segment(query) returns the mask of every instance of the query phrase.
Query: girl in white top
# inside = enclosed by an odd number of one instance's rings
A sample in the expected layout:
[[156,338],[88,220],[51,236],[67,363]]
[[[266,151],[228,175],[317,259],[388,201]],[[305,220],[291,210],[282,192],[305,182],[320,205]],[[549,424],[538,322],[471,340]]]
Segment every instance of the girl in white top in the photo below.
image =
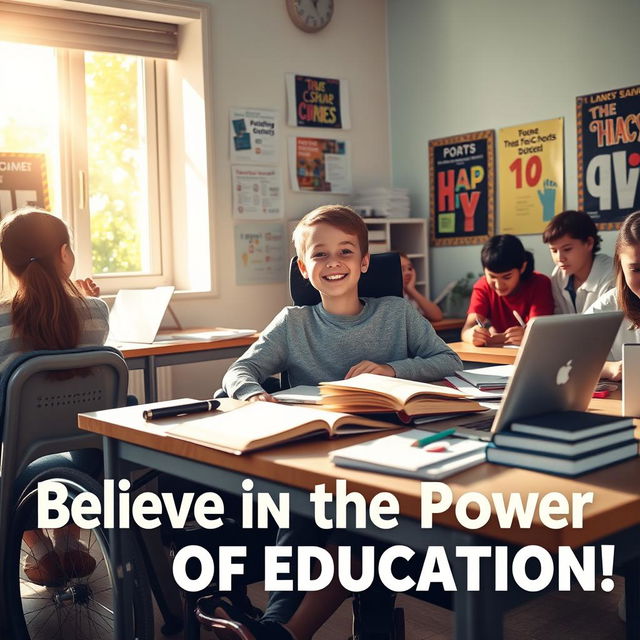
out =
[[627,217],[621,227],[616,241],[615,254],[613,259],[616,279],[616,288],[602,295],[585,313],[594,313],[615,310],[621,310],[626,314],[614,342],[607,361],[603,368],[601,376],[614,380],[620,380],[622,373],[622,345],[626,343],[635,343],[640,342],[640,211],[636,211]]
[[614,288],[615,284],[612,259],[608,255],[599,254],[600,240],[595,223],[588,214],[582,211],[565,211],[556,215],[548,224],[543,233],[543,242],[549,245],[552,258],[556,265],[551,276],[555,314],[565,314],[582,313],[594,303],[603,293]]
[[401,263],[403,282],[403,290],[404,298],[408,300],[422,315],[432,322],[440,321],[443,317],[443,312],[437,304],[429,300],[418,291],[416,287],[416,272],[412,262],[405,253],[399,252]]

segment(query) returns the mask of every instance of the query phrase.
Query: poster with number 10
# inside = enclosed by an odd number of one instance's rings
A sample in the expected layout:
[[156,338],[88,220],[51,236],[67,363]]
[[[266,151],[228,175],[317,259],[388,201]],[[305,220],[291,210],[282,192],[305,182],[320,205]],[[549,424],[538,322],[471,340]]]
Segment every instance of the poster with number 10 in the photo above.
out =
[[564,210],[563,117],[499,129],[498,142],[499,170],[499,233],[522,234],[540,234],[553,216]]

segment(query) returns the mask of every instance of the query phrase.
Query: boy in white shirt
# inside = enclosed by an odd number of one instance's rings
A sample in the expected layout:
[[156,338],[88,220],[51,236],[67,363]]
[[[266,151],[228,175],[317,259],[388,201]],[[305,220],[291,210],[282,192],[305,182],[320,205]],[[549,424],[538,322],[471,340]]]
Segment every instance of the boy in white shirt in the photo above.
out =
[[549,245],[553,261],[556,265],[551,276],[553,297],[556,314],[582,313],[596,301],[601,295],[615,286],[612,259],[607,255],[599,254],[600,240],[595,223],[586,212],[569,210],[557,214],[548,224],[543,233],[543,242]]

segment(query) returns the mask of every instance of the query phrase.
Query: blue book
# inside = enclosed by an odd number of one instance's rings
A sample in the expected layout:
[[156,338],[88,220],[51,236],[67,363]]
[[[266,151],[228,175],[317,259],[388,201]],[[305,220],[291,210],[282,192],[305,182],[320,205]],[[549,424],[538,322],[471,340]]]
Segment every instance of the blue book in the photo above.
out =
[[626,442],[633,438],[634,428],[628,426],[619,430],[602,435],[571,441],[514,432],[504,430],[495,434],[492,439],[496,446],[528,451],[546,453],[570,457],[575,457],[589,452],[598,450],[609,446]]
[[577,456],[570,457],[548,454],[536,453],[496,446],[491,442],[487,448],[487,461],[500,464],[565,476],[576,476],[638,455],[638,442],[634,439],[630,439],[625,442]]

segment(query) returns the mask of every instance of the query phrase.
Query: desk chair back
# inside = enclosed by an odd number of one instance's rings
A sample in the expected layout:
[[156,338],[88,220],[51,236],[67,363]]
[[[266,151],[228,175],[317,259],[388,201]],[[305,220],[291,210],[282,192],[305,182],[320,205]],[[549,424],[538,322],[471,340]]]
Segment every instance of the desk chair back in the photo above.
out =
[[[403,283],[400,256],[396,251],[370,255],[369,269],[362,275],[359,282],[358,291],[360,297],[366,297],[403,296]],[[297,262],[297,256],[291,259],[289,283],[291,299],[296,306],[317,305],[321,300],[319,292],[301,275]]]
[[[58,351],[41,351],[24,354],[11,363],[0,379],[2,453],[0,463],[0,550],[5,550],[10,514],[18,498],[17,492],[25,487],[24,478],[30,464],[41,457],[87,448],[101,448],[99,436],[77,430],[77,413],[125,406],[128,380],[128,369],[121,355],[114,349],[107,347]],[[61,454],[50,461],[55,466],[69,466],[69,459]]]

